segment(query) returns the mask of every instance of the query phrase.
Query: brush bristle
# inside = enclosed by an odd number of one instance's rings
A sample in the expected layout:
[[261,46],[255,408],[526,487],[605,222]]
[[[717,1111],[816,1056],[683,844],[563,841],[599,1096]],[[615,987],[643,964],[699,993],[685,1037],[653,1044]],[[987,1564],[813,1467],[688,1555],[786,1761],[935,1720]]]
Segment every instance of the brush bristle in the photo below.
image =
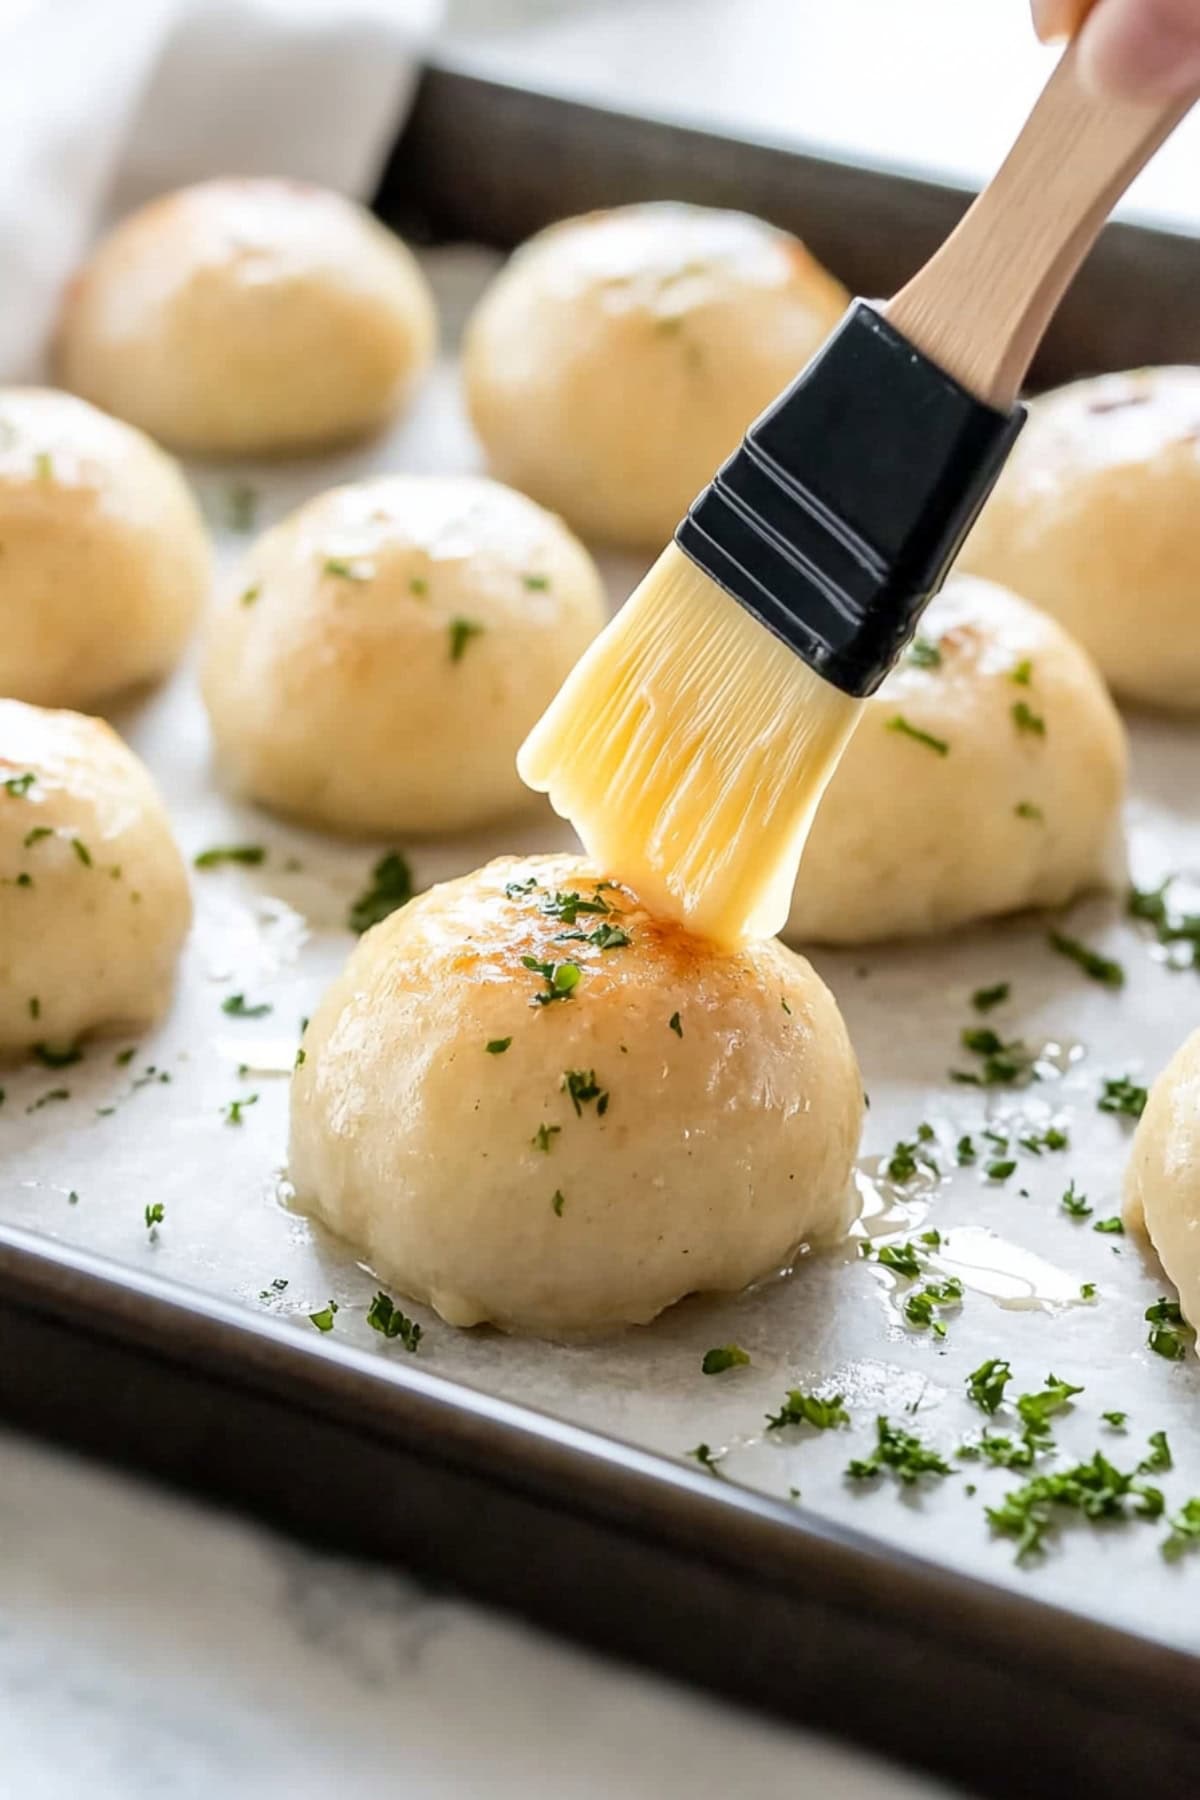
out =
[[803,845],[821,796],[856,723],[862,703],[824,681],[671,544],[573,672],[518,754],[518,769],[528,786],[547,793],[556,811],[572,822],[588,852],[602,867],[630,883],[647,905],[724,944],[776,933],[786,919]]

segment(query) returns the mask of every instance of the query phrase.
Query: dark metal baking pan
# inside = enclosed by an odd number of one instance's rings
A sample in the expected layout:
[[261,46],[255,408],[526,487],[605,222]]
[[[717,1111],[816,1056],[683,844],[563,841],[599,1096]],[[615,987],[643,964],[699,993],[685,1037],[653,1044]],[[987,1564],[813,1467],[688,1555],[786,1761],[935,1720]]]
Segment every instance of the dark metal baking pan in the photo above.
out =
[[[409,1362],[400,1367],[13,1229],[0,1229],[0,1415],[9,1422],[228,1503],[339,1550],[394,1560],[593,1645],[1003,1797],[1193,1791],[1200,1754],[1200,1659],[894,1552],[865,1536],[595,1434],[440,1379]],[[895,286],[947,230],[967,199],[957,188],[606,112],[439,67],[428,70],[379,192],[379,210],[417,236],[510,244],[557,215],[651,195],[741,205],[797,229],[854,289],[879,294]],[[1147,360],[1200,359],[1200,241],[1125,225],[1109,229],[1089,262],[1039,368],[1042,380]]]

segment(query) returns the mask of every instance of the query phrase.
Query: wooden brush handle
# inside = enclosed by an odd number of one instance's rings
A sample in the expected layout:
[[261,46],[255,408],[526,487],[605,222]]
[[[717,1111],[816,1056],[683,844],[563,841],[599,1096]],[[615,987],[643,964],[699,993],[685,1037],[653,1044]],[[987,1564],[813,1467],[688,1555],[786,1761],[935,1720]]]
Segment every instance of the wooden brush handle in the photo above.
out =
[[1118,198],[1191,106],[1191,99],[1131,101],[1105,98],[1086,89],[1079,77],[1076,43],[1069,44],[1003,165],[940,250],[890,302],[885,315],[911,342],[976,396],[1004,410],[1016,399],[1033,354],[1059,301]]

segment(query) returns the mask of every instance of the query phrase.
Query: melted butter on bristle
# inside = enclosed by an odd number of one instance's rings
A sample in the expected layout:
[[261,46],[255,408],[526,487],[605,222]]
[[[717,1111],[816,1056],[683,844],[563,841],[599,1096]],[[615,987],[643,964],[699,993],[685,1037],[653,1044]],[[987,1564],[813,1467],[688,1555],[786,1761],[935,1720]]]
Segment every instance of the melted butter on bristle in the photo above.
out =
[[518,769],[527,786],[547,793],[556,811],[571,822],[596,864],[632,885],[647,906],[726,946],[775,934],[786,920],[800,857],[818,803],[857,722],[862,703],[825,682],[671,544],[631,598],[582,658],[518,754]]

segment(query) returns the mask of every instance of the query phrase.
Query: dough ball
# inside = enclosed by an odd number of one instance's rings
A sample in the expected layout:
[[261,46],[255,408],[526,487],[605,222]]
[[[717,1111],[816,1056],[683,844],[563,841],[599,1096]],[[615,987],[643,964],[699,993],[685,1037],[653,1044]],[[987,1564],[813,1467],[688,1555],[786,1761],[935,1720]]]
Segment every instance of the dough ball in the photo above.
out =
[[1092,662],[1055,622],[999,586],[957,575],[929,607],[914,646],[864,707],[857,730],[819,807],[800,869],[785,936],[794,941],[854,944],[933,932],[1025,908],[1062,905],[1080,891],[1113,879],[1120,869],[1120,814],[1126,767],[1124,731]]
[[669,539],[688,506],[761,411],[798,373],[847,306],[847,293],[796,238],[751,216],[680,204],[661,203],[623,207],[564,221],[539,234],[517,252],[483,297],[468,328],[464,349],[466,389],[471,416],[497,475],[551,507],[587,536],[658,550]]
[[1176,1286],[1184,1313],[1192,1325],[1200,1329],[1200,1033],[1192,1033],[1154,1083],[1135,1134],[1126,1177],[1125,1221],[1132,1227],[1146,1231],[1170,1281]]
[[588,554],[559,521],[522,496],[483,479],[393,476],[328,491],[259,539],[237,584],[213,614],[202,683],[220,759],[236,787],[255,800],[346,834],[454,831],[483,823],[530,801],[514,767],[517,748],[605,619],[602,583]]
[[[432,889],[366,935],[313,1016],[293,1083],[290,1170],[300,1204],[349,1241],[383,1279],[459,1326],[491,1321],[507,1330],[566,1336],[646,1321],[692,1291],[733,1291],[787,1263],[799,1245],[842,1235],[854,1211],[849,1186],[864,1105],[857,1064],[835,1001],[807,963],[772,940],[729,953],[647,913],[629,889],[603,881],[583,857],[502,858],[471,875]],[[557,971],[552,976],[526,966],[526,957]]]
[[164,807],[145,768],[104,722],[69,712],[54,712],[0,699],[0,1060],[19,1056],[39,1044],[62,1050],[87,1033],[137,1030],[158,1020],[169,1004],[177,960],[190,925],[191,905],[187,876]]
[[196,505],[176,466],[147,437],[68,394],[42,389],[0,389],[0,694],[48,705],[92,706],[130,687],[160,677],[177,661],[207,592],[210,577],[208,541]]
[[1036,399],[1014,454],[962,553],[960,567],[1006,584],[1059,620],[1091,653],[1115,693],[1132,701],[1175,709],[1200,709],[1200,534],[1200,368],[1175,367],[1108,375],[1075,383]]
[[392,416],[434,351],[437,325],[429,285],[407,248],[360,206],[325,190],[285,181],[221,179],[182,189],[153,202],[124,220],[103,240],[69,288],[60,322],[56,355],[62,383],[176,448],[208,455],[250,455],[300,452],[368,434]]

